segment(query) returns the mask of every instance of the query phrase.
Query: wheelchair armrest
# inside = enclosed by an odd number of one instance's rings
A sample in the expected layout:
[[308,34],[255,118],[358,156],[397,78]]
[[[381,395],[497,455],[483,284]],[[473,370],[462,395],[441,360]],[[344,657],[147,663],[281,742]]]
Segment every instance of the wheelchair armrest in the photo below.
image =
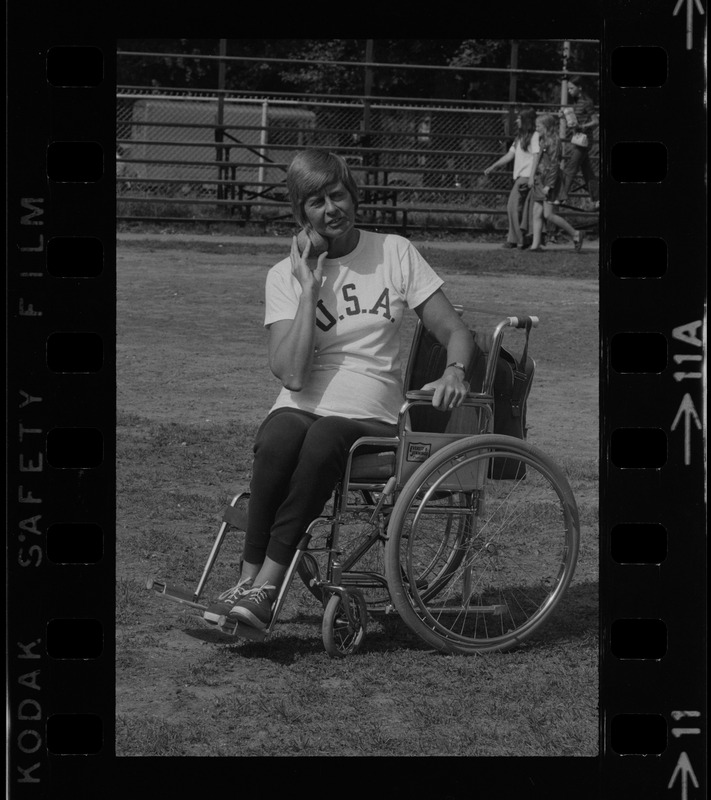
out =
[[434,394],[434,390],[432,389],[430,390],[413,390],[406,392],[405,397],[406,401],[423,400],[431,400]]
[[[434,394],[434,390],[413,390],[407,392],[405,395],[406,404],[401,408],[401,414],[407,410],[408,405],[429,401],[431,401]],[[493,401],[492,395],[482,392],[469,392],[464,399],[462,405],[480,405],[482,401],[489,402]]]
[[[479,429],[475,432],[483,433],[493,425],[493,416],[494,400],[493,396],[482,392],[474,392],[470,391],[463,400],[460,406],[448,411],[434,411],[434,416],[439,419],[439,415],[446,415],[448,421],[445,426],[453,431],[460,429],[466,430],[473,426]],[[405,393],[405,401],[399,411],[399,436],[403,437],[410,428],[409,419],[409,413],[413,406],[425,406],[430,405],[435,390],[413,390]],[[428,423],[425,419],[422,431],[441,431],[440,424],[433,419]],[[476,418],[472,418],[470,409],[478,409],[480,425],[475,423]],[[450,429],[450,424],[456,426]]]

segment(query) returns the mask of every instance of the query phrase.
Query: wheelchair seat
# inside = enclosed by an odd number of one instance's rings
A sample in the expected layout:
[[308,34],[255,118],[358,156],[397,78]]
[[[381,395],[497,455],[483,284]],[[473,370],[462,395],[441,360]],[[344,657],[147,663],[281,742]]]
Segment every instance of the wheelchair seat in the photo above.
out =
[[395,448],[376,452],[361,454],[354,457],[351,465],[350,478],[352,482],[385,483],[395,473],[397,457]]

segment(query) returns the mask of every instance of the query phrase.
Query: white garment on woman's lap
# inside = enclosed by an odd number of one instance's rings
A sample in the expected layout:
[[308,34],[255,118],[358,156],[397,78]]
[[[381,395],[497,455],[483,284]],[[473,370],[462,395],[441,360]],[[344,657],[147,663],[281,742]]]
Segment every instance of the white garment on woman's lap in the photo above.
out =
[[[340,258],[326,259],[316,318],[315,356],[310,376],[301,393],[283,388],[272,408],[293,407],[321,415],[343,416],[356,419],[373,418],[395,423],[403,398],[399,334],[405,307],[416,308],[442,286],[443,282],[416,249],[404,237],[360,230],[359,242],[352,252]],[[271,268],[267,276],[265,325],[295,317],[302,288],[291,272],[291,259],[286,258]]]

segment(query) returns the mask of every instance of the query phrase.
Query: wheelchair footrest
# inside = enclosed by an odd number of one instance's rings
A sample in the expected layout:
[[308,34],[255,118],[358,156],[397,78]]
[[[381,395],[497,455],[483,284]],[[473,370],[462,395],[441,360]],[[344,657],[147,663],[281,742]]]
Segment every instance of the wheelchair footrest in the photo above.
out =
[[508,612],[508,606],[505,604],[494,604],[487,606],[468,606],[468,610],[484,614],[488,614],[501,616]]
[[440,614],[448,614],[450,613],[459,614],[463,612],[470,613],[477,613],[501,616],[508,612],[508,606],[505,604],[496,604],[479,606],[470,604],[463,605],[459,604],[450,606],[427,606],[428,613],[433,615]]
[[260,630],[247,625],[239,625],[238,621],[232,619],[228,616],[222,616],[219,621],[217,627],[221,633],[238,638],[248,639],[254,641],[264,641],[268,634],[268,630]]
[[159,596],[171,601],[176,602],[204,611],[207,609],[207,606],[199,601],[194,592],[181,587],[171,586],[162,581],[153,579],[149,579],[146,584],[146,588],[153,591]]

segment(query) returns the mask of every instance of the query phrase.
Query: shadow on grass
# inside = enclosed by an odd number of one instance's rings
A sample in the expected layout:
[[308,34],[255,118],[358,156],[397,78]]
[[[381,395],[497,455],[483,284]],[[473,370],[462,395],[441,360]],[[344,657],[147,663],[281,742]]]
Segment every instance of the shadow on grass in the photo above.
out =
[[573,582],[552,615],[528,641],[529,649],[543,643],[554,644],[565,641],[572,643],[599,636],[599,586],[597,582],[586,581],[578,583]]
[[[305,657],[321,654],[326,655],[321,637],[321,614],[300,612],[275,628],[271,636],[260,643],[226,635],[212,628],[184,628],[183,633],[208,644],[227,645],[227,651],[241,658],[252,659],[265,659],[276,664],[290,665]],[[567,642],[571,645],[597,636],[599,628],[598,583],[589,581],[572,585],[553,614],[522,646],[527,650]],[[380,654],[405,650],[437,652],[409,629],[396,613],[388,614],[379,613],[371,616],[361,652]]]
[[[265,659],[279,664],[288,665],[298,661],[303,657],[321,654],[326,655],[321,635],[322,618],[320,614],[309,614],[301,612],[281,625],[277,625],[271,635],[263,641],[257,642],[224,634],[214,628],[184,628],[183,633],[207,644],[227,645],[227,650],[242,658]],[[376,619],[370,619],[361,652],[382,653],[404,650],[432,650],[408,629],[397,614],[388,615],[378,614]]]

